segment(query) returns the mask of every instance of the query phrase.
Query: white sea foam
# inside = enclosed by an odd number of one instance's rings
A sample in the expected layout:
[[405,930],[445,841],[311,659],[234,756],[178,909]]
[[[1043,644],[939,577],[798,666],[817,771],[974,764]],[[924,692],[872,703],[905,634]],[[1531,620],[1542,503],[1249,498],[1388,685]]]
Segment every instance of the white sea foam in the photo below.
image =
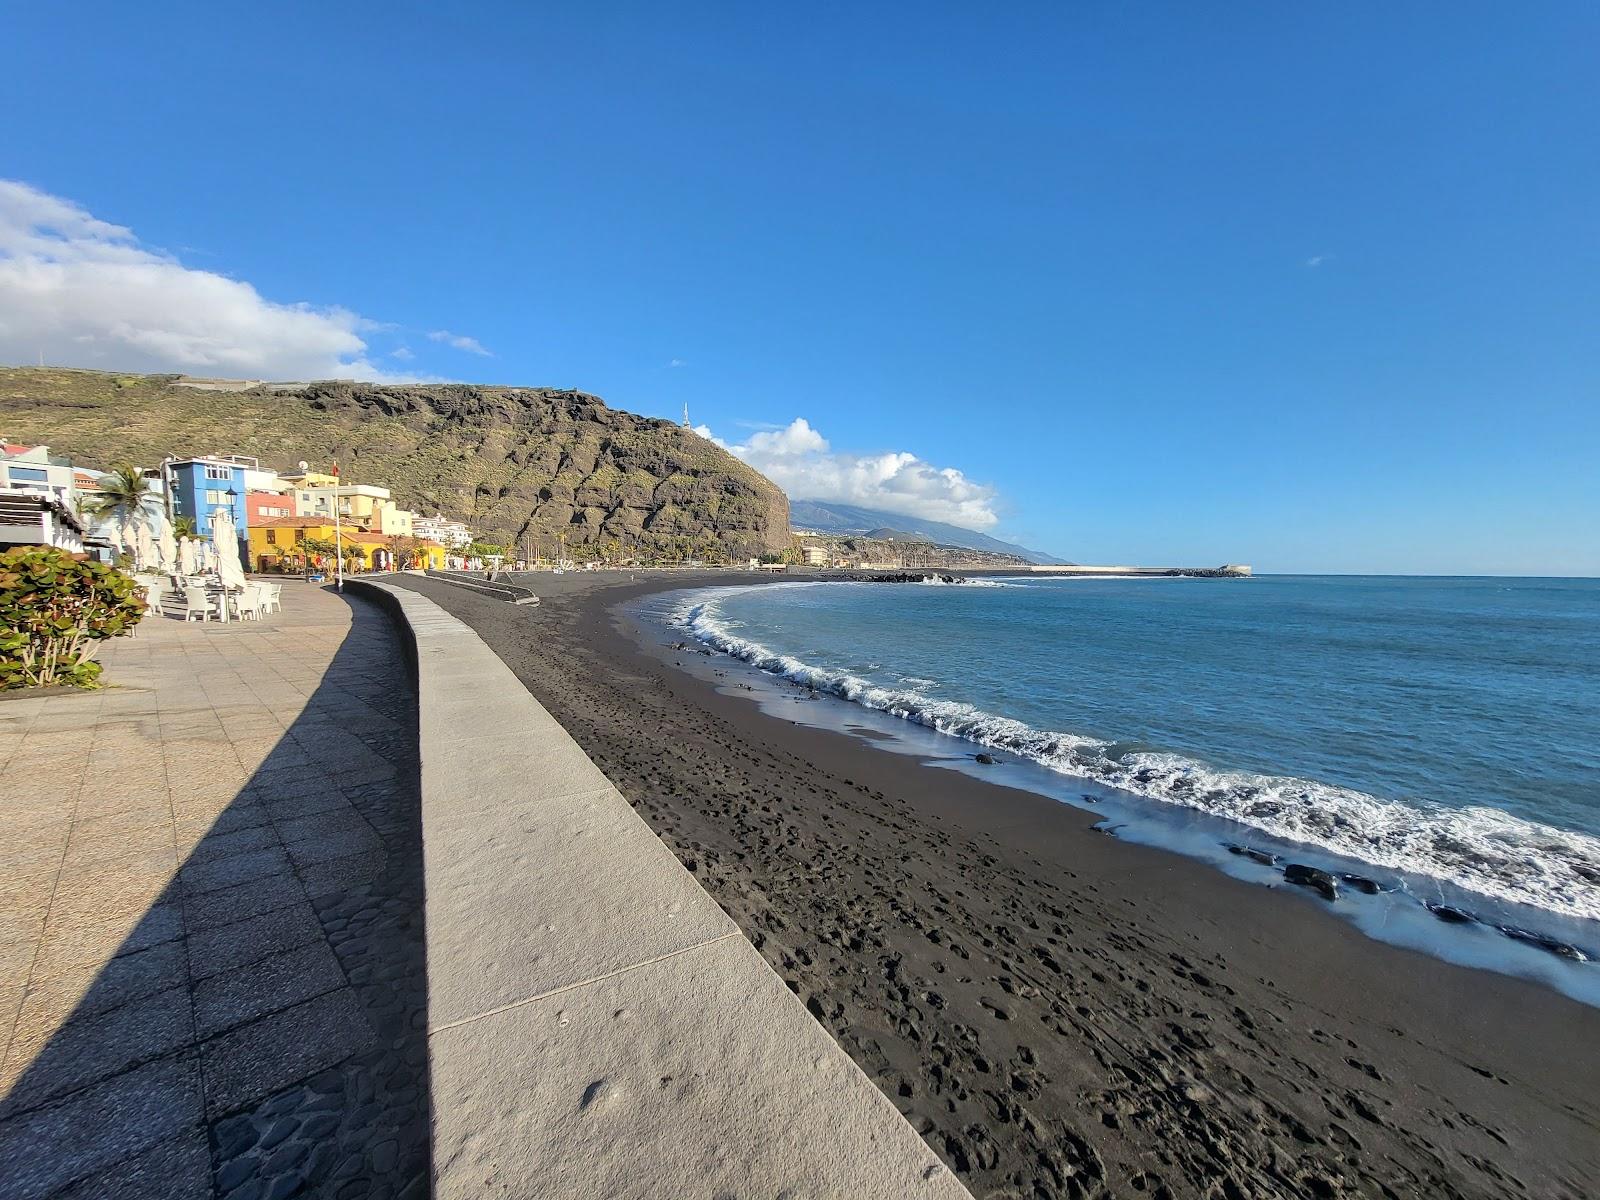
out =
[[1009,588],[1026,586],[1022,583],[979,577],[947,576],[936,574],[924,575],[920,582],[924,586],[955,586],[989,588]]
[[1570,917],[1600,919],[1600,838],[1529,821],[1484,805],[1461,808],[1390,800],[1311,780],[1224,770],[1175,754],[1123,751],[1117,744],[1069,733],[1043,731],[958,701],[929,697],[914,689],[884,688],[845,672],[809,664],[740,636],[717,608],[720,593],[700,593],[672,618],[701,641],[768,672],[982,746],[1008,751],[1061,773],[1109,785],[1154,800],[1195,809],[1255,827],[1267,833],[1389,869],[1430,876],[1496,899],[1540,907]]

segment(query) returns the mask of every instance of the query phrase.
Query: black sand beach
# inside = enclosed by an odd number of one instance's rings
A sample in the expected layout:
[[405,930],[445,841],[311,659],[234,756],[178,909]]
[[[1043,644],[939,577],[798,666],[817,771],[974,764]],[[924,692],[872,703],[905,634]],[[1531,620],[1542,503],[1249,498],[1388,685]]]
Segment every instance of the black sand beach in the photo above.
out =
[[434,581],[405,580],[472,625],[575,737],[854,1058],[978,1197],[1587,1197],[1600,1191],[1600,1011],[1524,981],[1463,968],[1370,940],[1302,893],[1239,883],[1198,862],[1094,833],[1092,816],[1046,799],[873,750],[855,738],[782,722],[676,668],[661,638],[631,639],[614,610],[645,593],[733,579],[591,574],[539,578],[540,608],[516,607]]

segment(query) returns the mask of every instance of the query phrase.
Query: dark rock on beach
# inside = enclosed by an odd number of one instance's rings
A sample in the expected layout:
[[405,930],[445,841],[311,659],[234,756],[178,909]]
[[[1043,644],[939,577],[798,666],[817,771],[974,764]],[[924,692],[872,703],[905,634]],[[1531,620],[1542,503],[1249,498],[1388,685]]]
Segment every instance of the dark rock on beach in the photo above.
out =
[[1320,869],[1301,864],[1289,864],[1284,869],[1284,878],[1287,882],[1312,889],[1318,892],[1331,902],[1337,899],[1338,889],[1337,881],[1331,874]]
[[1551,937],[1518,927],[1501,925],[1497,927],[1501,933],[1512,939],[1536,946],[1560,957],[1576,962],[1588,962],[1588,956],[1575,946]]
[[975,761],[981,765],[995,765],[997,761],[993,756],[987,753],[979,753],[974,756]]
[[1424,901],[1425,907],[1441,920],[1448,923],[1463,924],[1477,923],[1477,918],[1463,910],[1454,906],[1438,902]]
[[1393,889],[1384,886],[1377,881],[1359,874],[1347,873],[1341,873],[1338,878],[1347,885],[1356,890],[1369,895],[1374,895]]
[[1230,853],[1247,858],[1262,865],[1275,866],[1279,860],[1277,855],[1247,845],[1236,843],[1223,843]]

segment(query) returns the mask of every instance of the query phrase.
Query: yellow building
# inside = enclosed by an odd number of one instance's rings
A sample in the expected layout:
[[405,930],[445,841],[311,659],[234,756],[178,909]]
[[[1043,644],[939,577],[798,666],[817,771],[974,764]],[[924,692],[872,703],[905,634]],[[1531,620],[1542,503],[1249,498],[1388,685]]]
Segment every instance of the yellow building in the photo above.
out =
[[293,499],[294,515],[301,517],[325,517],[331,521],[336,502],[340,519],[355,522],[369,529],[386,534],[407,537],[412,536],[414,512],[400,508],[393,500],[389,489],[371,484],[342,483],[336,475],[314,472],[280,476]]
[[[332,568],[336,528],[330,519],[297,516],[274,518],[249,527],[250,568],[264,572],[299,571],[309,556],[313,564]],[[442,570],[446,565],[446,548],[436,543],[363,529],[355,525],[341,524],[338,534],[345,551],[347,570],[353,564],[357,570],[389,570],[413,567]],[[309,541],[316,548],[308,552],[304,546]]]

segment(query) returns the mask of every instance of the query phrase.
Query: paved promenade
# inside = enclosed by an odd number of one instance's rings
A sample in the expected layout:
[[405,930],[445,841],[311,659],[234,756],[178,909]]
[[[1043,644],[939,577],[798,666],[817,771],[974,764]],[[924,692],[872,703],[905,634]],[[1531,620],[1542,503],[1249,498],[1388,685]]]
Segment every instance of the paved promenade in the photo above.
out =
[[427,1194],[429,1154],[416,707],[401,643],[390,618],[370,603],[290,582],[282,611],[263,623],[189,624],[155,618],[106,648],[106,691],[0,696],[0,1099],[0,1198],[62,1197],[283,1199],[297,1194],[380,1199]]
[[[0,1200],[258,1200],[453,1197],[874,1196],[961,1200],[968,1194],[560,726],[470,629],[409,589],[356,588],[350,597],[291,583],[281,612],[262,623],[188,624],[157,618],[106,648],[106,691],[0,696]],[[406,660],[415,649],[420,699]]]

